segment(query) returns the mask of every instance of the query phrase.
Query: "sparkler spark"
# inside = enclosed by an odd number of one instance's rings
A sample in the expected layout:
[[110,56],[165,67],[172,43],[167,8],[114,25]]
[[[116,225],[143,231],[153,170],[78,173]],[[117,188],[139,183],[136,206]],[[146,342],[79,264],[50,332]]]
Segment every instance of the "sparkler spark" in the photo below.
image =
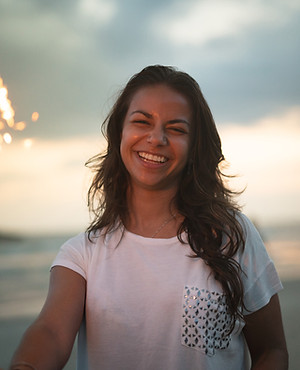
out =
[[33,112],[32,115],[32,122],[36,122],[37,121],[39,117],[39,113],[37,112]]
[[4,133],[3,138],[4,142],[8,144],[10,144],[12,141],[12,137],[9,133],[5,132],[7,133]]
[[[0,149],[3,142],[9,145],[12,141],[12,135],[9,131],[15,130],[18,131],[22,131],[27,127],[26,122],[22,121],[18,122],[15,122],[15,112],[12,106],[11,102],[8,98],[8,92],[7,87],[3,84],[3,80],[0,76],[0,131],[5,130],[3,134],[0,133]],[[39,112],[33,112],[31,118],[32,122],[36,122],[39,117]],[[30,139],[26,139],[24,142],[24,146],[28,148],[31,146],[33,141]],[[27,144],[30,143],[30,145]]]
[[25,139],[24,142],[24,146],[26,149],[30,149],[33,144],[33,139],[27,138],[29,139]]

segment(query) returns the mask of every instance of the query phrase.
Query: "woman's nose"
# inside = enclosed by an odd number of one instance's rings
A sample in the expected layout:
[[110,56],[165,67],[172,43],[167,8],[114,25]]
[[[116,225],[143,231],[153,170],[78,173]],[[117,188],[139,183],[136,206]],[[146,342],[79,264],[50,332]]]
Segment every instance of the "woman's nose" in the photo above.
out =
[[151,144],[156,146],[159,145],[166,145],[167,143],[167,138],[165,134],[165,132],[163,128],[153,128],[149,133],[148,137],[147,138],[147,142]]

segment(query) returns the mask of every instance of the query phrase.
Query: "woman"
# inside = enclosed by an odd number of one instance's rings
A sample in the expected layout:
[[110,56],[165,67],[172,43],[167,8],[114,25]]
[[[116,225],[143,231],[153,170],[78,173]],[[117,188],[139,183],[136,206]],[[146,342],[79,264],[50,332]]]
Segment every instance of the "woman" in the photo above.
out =
[[106,153],[93,158],[88,162],[95,169],[95,176],[89,191],[89,205],[95,216],[87,231],[68,241],[61,249],[52,266],[48,298],[39,317],[27,332],[13,360],[11,369],[61,369],[69,357],[76,334],[79,329],[78,348],[78,369],[250,369],[247,342],[253,369],[287,369],[287,353],[277,293],[282,287],[272,262],[268,256],[257,231],[232,200],[234,194],[224,186],[219,166],[224,159],[221,149],[221,143],[209,108],[195,80],[185,73],[163,66],[150,66],[133,76],[120,95],[105,123],[105,134],[108,144]]

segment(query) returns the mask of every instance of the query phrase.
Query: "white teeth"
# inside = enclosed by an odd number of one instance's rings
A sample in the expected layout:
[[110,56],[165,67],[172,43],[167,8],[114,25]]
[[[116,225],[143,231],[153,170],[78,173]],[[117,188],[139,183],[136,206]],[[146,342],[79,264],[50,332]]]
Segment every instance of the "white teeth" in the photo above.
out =
[[161,163],[165,163],[168,159],[165,157],[143,152],[138,152],[139,157],[145,160],[155,162]]

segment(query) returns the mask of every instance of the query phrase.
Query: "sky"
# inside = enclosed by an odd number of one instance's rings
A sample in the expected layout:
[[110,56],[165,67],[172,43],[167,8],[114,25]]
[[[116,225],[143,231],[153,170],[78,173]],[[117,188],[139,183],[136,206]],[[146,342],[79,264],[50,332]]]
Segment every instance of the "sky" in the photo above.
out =
[[[90,219],[86,205],[86,194],[92,174],[83,164],[106,146],[99,129],[119,91],[133,74],[150,64],[172,65],[192,75],[198,82],[211,108],[222,140],[224,153],[228,163],[227,172],[239,176],[228,184],[235,189],[245,189],[240,201],[246,214],[260,224],[300,222],[300,43],[300,2],[296,0],[152,0],[0,0],[0,75],[8,91],[8,97],[15,112],[15,122],[24,121],[27,125],[23,131],[13,131],[0,119],[1,136],[7,131],[12,135],[12,143],[0,143],[0,231],[17,232],[31,234],[84,231]],[[33,112],[39,112],[39,118],[35,123],[30,119]]]

